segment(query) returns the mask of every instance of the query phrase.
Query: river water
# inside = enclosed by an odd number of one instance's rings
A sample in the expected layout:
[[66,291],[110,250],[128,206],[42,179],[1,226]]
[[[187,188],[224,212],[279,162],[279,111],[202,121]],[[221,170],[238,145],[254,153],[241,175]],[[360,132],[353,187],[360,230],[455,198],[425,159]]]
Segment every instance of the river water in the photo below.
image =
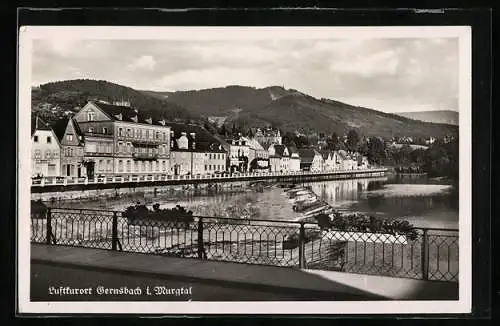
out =
[[[451,228],[458,228],[458,192],[455,186],[442,180],[436,180],[424,178],[400,178],[392,176],[374,178],[326,181],[303,184],[311,186],[314,192],[337,209],[344,212],[359,212],[391,219],[404,219],[409,221],[416,227]],[[299,219],[300,215],[293,211],[283,189],[276,186],[271,186],[260,192],[245,186],[233,192],[222,192],[198,193],[179,191],[149,195],[139,194],[121,198],[61,204],[58,206],[76,208],[100,208],[108,210],[124,210],[127,206],[139,202],[147,204],[159,203],[162,208],[171,208],[178,204],[193,211],[194,215],[241,218],[240,217],[291,221]]]

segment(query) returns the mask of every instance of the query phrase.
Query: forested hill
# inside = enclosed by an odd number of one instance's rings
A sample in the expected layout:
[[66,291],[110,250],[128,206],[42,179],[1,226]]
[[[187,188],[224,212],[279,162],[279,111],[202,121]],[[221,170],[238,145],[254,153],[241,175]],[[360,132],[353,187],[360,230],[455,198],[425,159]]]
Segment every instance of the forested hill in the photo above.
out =
[[458,134],[458,127],[453,125],[428,123],[370,109],[354,106],[328,99],[318,99],[296,90],[275,86],[260,88],[241,86],[233,86],[195,91],[177,92],[157,92],[137,90],[124,86],[104,81],[81,79],[48,83],[32,90],[32,110],[50,122],[58,119],[66,111],[74,112],[90,100],[104,100],[110,102],[125,100],[131,102],[131,106],[145,113],[171,121],[205,123],[206,119],[222,120],[230,128],[234,123],[241,130],[247,130],[251,127],[262,127],[266,125],[273,125],[285,131],[293,132],[297,131],[307,134],[320,133],[345,135],[351,129],[365,136],[380,136],[386,138],[397,136],[426,137],[430,136],[439,137]]
[[328,99],[318,99],[293,89],[288,89],[278,86],[259,88],[234,85],[221,88],[172,92],[146,92],[182,106],[189,110],[194,114],[205,116],[210,116],[225,119],[227,125],[236,124],[244,127],[261,125],[266,122],[287,131],[300,131],[305,133],[318,132],[345,134],[352,129],[365,136],[380,136],[386,138],[397,136],[428,137],[428,136],[441,137],[448,135],[457,135],[459,129],[453,125],[429,123],[379,111],[351,105]]
[[[197,117],[191,114],[185,109],[174,103],[170,103],[155,96],[149,95],[143,92],[127,87],[101,80],[97,81],[96,80],[80,79],[54,82],[40,85],[40,87],[32,90],[32,109],[36,110],[45,104],[50,104],[51,107],[56,107],[59,112],[70,111],[74,111],[76,107],[81,107],[86,104],[88,100],[104,100],[109,102],[125,100],[131,101],[131,106],[138,109],[142,112],[170,120],[179,120],[194,119]],[[52,121],[55,117],[45,117]]]

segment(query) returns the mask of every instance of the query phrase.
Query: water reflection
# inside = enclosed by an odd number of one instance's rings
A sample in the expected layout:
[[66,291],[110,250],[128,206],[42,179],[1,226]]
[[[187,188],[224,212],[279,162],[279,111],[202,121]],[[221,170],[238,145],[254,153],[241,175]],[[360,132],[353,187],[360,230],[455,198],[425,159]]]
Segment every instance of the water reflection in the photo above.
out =
[[[342,180],[304,183],[311,186],[314,192],[337,209],[346,212],[361,212],[387,218],[400,218],[410,220],[415,226],[426,227],[439,227],[454,228],[458,227],[458,194],[456,187],[446,184],[441,180],[432,180],[424,179],[411,181],[390,177]],[[64,207],[89,208],[97,208],[117,210],[123,210],[128,206],[139,201],[147,204],[160,203],[162,208],[171,208],[177,205],[181,205],[193,211],[194,215],[209,216],[243,217],[263,219],[293,220],[299,217],[293,210],[282,188],[272,187],[260,192],[242,188],[238,191],[230,192],[200,193],[188,193],[182,192],[160,193],[155,196],[151,195],[136,194],[122,198],[108,199],[99,201],[75,203],[68,205],[60,204]]]

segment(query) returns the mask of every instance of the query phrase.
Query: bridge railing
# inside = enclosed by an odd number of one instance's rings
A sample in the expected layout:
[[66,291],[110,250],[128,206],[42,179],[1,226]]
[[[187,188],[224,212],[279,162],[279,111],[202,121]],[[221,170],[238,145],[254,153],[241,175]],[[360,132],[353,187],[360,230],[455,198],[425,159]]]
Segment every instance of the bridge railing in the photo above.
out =
[[300,268],[331,270],[345,272],[453,282],[458,280],[459,239],[457,229],[442,229],[416,228],[412,235],[393,233],[366,233],[335,229],[322,229],[315,223],[291,222],[280,220],[233,219],[210,217],[196,217],[191,221],[160,221],[148,219],[129,219],[124,217],[121,212],[84,209],[50,208],[46,211],[32,209],[31,220],[31,242],[36,243],[108,249],[189,258]]
[[381,168],[372,168],[368,169],[346,170],[314,171],[292,171],[278,172],[274,171],[270,172],[221,173],[219,174],[175,175],[162,173],[148,174],[133,174],[111,175],[99,175],[93,178],[83,177],[45,177],[32,179],[32,186],[39,187],[54,185],[99,184],[133,182],[153,182],[173,180],[199,180],[240,179],[270,177],[295,176],[348,174],[385,172],[388,170]]

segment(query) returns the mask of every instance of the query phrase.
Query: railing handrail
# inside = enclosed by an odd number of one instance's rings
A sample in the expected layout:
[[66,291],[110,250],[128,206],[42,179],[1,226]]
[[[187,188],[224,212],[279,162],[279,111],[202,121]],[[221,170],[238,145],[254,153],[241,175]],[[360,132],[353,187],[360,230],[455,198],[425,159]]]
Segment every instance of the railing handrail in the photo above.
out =
[[[245,178],[277,176],[314,175],[338,175],[369,172],[387,172],[389,168],[370,168],[366,169],[344,170],[316,171],[297,171],[257,173],[239,173],[235,174],[229,173],[225,173],[222,175],[202,174],[204,179],[223,179],[232,178],[236,179]],[[71,184],[84,184],[90,179],[87,177],[77,178],[73,177],[55,176],[49,176],[51,177],[32,178],[31,186],[40,186],[58,184],[55,180],[65,178],[66,180],[70,179],[76,181]],[[155,176],[163,174],[161,170],[160,173],[138,172],[123,172],[121,173],[108,175],[104,174],[102,178],[111,178],[111,183],[116,182],[117,178],[121,180],[132,175],[145,176]],[[193,178],[186,175],[166,175],[174,177],[171,179],[166,180],[192,180]],[[97,174],[93,179],[93,183],[106,183]]]
[[[229,221],[250,222],[265,222],[281,224],[288,224],[310,226],[318,226],[318,224],[313,222],[297,221],[293,221],[270,219],[246,219],[226,217],[206,216],[193,215],[194,218],[206,220],[225,220]],[[86,209],[88,208],[81,209],[75,208],[53,207],[47,207],[52,211],[75,212],[84,213],[85,211],[94,212],[101,212],[106,214],[106,216],[111,216],[116,213],[117,214],[123,214],[124,211],[111,210],[93,209]],[[459,229],[451,228],[441,228],[419,227],[413,227],[414,230],[431,231],[459,232]],[[361,232],[359,231],[344,231],[347,232]],[[337,230],[337,231],[345,232],[341,230]],[[368,232],[371,233],[378,233],[376,232]]]

